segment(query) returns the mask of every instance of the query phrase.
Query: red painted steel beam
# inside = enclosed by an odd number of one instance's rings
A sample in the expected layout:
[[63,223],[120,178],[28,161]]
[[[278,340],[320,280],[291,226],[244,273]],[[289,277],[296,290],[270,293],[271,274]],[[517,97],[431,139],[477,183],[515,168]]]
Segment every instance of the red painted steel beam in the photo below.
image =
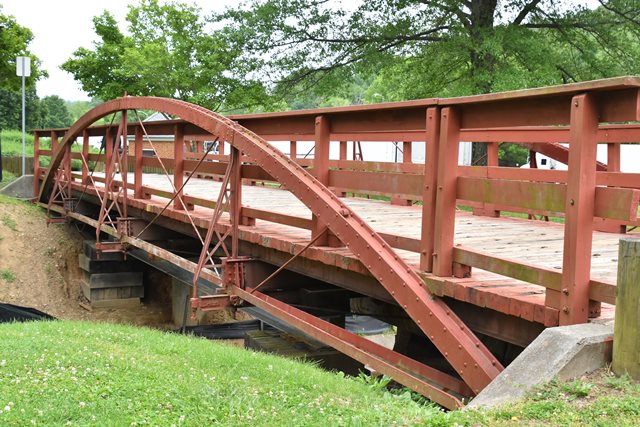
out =
[[469,396],[471,391],[464,383],[452,377],[362,337],[257,291],[245,290],[234,286],[230,288],[230,293],[267,312],[293,326],[313,338],[326,344],[385,375],[390,376],[400,383],[419,392],[431,400],[449,409],[454,409],[463,406],[459,398],[448,391],[452,391],[459,396]]
[[[250,159],[285,186],[300,200],[341,240],[347,243],[349,248],[383,287],[387,290],[441,352],[467,384],[477,393],[489,383],[503,369],[500,364],[477,338],[443,302],[429,293],[420,277],[398,257],[392,248],[334,194],[320,183],[301,167],[254,133],[243,128],[233,121],[183,101],[146,97],[125,97],[106,102],[98,106],[78,120],[66,134],[64,140],[65,144],[96,120],[116,110],[131,109],[146,109],[163,111],[182,118],[215,135],[222,141],[230,141]],[[44,181],[40,197],[43,201],[50,192],[53,172],[58,168],[61,160],[60,149],[54,155]]]

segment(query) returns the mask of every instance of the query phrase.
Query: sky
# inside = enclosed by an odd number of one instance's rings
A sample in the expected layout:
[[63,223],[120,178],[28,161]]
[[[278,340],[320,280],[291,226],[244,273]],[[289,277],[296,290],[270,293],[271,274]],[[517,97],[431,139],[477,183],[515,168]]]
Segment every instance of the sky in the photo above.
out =
[[[81,90],[80,84],[76,82],[70,74],[62,70],[58,67],[72,56],[73,52],[80,46],[90,48],[95,39],[92,18],[102,13],[105,9],[109,10],[119,23],[122,31],[126,30],[127,5],[133,1],[137,4],[135,0],[0,0],[2,14],[14,16],[19,24],[28,28],[33,32],[34,37],[29,50],[41,59],[43,68],[49,73],[49,78],[40,80],[37,84],[38,97],[57,95],[67,100],[89,100],[89,96]],[[183,2],[199,6],[206,15],[214,11],[223,11],[226,6],[236,5],[239,1],[225,0],[185,0]]]

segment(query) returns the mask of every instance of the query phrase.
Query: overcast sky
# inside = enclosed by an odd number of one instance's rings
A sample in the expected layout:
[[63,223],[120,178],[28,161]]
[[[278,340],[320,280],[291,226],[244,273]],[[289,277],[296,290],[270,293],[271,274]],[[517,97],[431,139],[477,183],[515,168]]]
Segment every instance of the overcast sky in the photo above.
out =
[[[19,24],[28,28],[33,32],[34,38],[29,49],[42,60],[43,67],[49,74],[49,78],[38,81],[37,90],[39,97],[56,94],[67,100],[88,100],[89,98],[69,73],[61,70],[59,66],[68,59],[79,46],[90,48],[95,38],[92,20],[94,16],[101,14],[103,10],[108,9],[120,24],[121,30],[125,30],[127,7],[131,0],[1,0],[1,13],[14,16]],[[221,11],[228,5],[235,5],[238,1],[226,0],[185,0],[185,2],[197,5],[207,14],[214,10]]]

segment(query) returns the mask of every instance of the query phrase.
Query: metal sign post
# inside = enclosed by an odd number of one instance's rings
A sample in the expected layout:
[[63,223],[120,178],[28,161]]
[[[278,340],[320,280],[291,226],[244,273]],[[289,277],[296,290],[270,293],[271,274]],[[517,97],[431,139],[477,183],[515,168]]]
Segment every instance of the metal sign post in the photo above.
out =
[[26,140],[25,131],[25,78],[30,76],[31,72],[30,63],[30,57],[24,56],[20,56],[16,58],[16,75],[22,78],[22,170],[21,168],[23,177],[26,173],[26,147],[25,138]]

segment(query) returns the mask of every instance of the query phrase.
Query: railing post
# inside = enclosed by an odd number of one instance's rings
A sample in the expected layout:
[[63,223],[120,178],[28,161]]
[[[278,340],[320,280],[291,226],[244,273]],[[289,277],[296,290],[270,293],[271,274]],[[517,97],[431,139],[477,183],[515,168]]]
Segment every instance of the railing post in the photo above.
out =
[[560,308],[559,319],[561,325],[587,323],[589,316],[589,292],[596,180],[596,165],[598,114],[594,99],[591,95],[583,94],[573,97],[571,106],[569,160],[565,215],[562,283],[559,308]]
[[134,199],[140,199],[145,197],[142,190],[143,181],[142,183],[143,171],[143,132],[141,126],[135,126],[134,155]]
[[83,138],[82,155],[85,161],[82,164],[82,184],[85,185],[89,183],[89,164],[88,166],[89,158],[89,134],[88,130],[83,130]]
[[238,229],[241,219],[240,217],[242,208],[242,187],[241,164],[241,153],[235,146],[231,145],[230,150],[230,186],[230,216],[232,228],[231,238],[232,240],[232,258],[237,258],[239,241],[238,234]]
[[412,141],[404,141],[403,144],[403,163],[412,163]]
[[[412,162],[412,141],[403,141],[402,156],[402,160],[401,164],[406,164]],[[405,206],[411,206],[413,200],[406,199],[396,196],[392,196],[390,202],[392,205]]]
[[105,186],[108,192],[111,188],[110,186],[111,180],[111,161],[113,154],[113,146],[112,127],[110,126],[106,128],[105,137]]
[[[499,142],[488,142],[487,145],[487,167],[499,167],[499,158],[498,154],[499,148]],[[485,203],[482,203],[481,207],[473,207],[473,215],[481,216],[496,217],[500,217],[500,211],[494,209],[494,205]]]
[[342,160],[347,160],[347,141],[339,141],[339,159]]
[[[330,137],[330,124],[328,119],[324,116],[317,116],[315,120],[315,142],[313,167],[315,178],[321,183],[327,187],[329,183],[329,159]],[[320,246],[325,246],[329,245],[328,227],[320,221],[314,213],[312,216],[312,239],[321,234],[324,236],[318,238],[315,245]]]
[[[621,172],[621,145],[614,143],[607,143],[607,172]],[[626,225],[611,219],[605,218],[594,218],[594,230],[612,233],[626,233],[627,229]]]
[[437,185],[439,140],[440,134],[440,112],[438,107],[427,108],[426,117],[425,154],[424,177],[422,216],[421,241],[420,264],[420,269],[428,272],[432,272],[433,264],[434,241],[435,221],[435,211],[437,191],[436,190]]
[[294,140],[290,141],[290,158],[295,161],[296,158],[297,160],[297,141],[292,141]]
[[181,188],[184,181],[184,137],[183,126],[179,124],[174,126],[174,184],[177,194],[173,204],[174,209],[179,210],[183,210],[185,206],[188,210],[192,210],[194,206],[186,203],[183,199],[183,191]]
[[[348,159],[347,158],[347,141],[340,141],[339,144],[339,160],[343,161]],[[344,192],[339,192],[338,195],[340,197],[346,197],[348,193]]]
[[628,374],[635,380],[640,379],[640,310],[638,310],[638,304],[640,300],[640,254],[640,238],[621,238],[619,244],[617,284],[612,362],[612,369],[618,375]]
[[456,196],[456,188],[459,146],[460,122],[459,112],[454,108],[446,107],[441,110],[441,120],[437,172],[437,189],[434,234],[434,255],[433,272],[438,276],[451,276],[453,272],[453,246],[455,226]]
[[607,172],[620,172],[621,168],[621,145],[617,143],[608,143],[607,146]]
[[64,147],[64,155],[63,159],[64,171],[64,177],[67,184],[68,186],[70,183],[72,178],[71,167],[71,144],[66,144]]
[[56,150],[57,150],[58,146],[58,139],[57,134],[55,131],[51,131],[50,133],[51,143],[51,158],[53,158],[53,155]]
[[36,132],[34,132],[34,170],[33,174],[34,192],[33,196],[36,198],[39,196],[40,182],[40,177],[39,156],[40,152],[39,143],[39,134]]

